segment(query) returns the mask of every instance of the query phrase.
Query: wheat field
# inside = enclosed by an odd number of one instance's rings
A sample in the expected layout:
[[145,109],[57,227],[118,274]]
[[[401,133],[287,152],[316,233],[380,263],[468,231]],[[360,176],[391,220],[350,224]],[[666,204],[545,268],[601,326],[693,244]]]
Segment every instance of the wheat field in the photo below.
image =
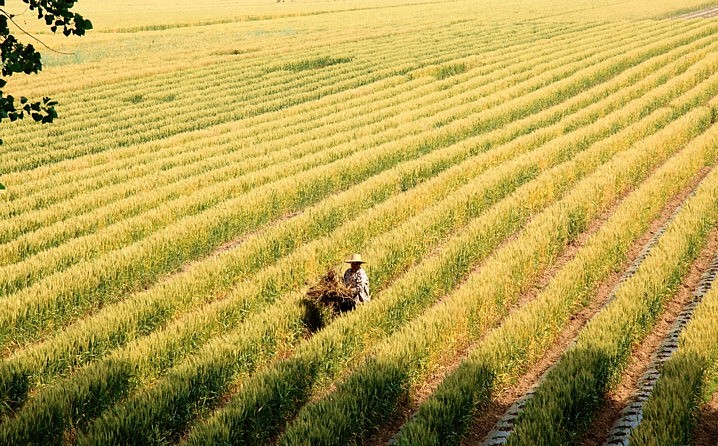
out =
[[[413,445],[718,444],[718,294],[712,286],[718,267],[718,21],[715,3],[696,0],[336,0],[80,1],[75,8],[95,25],[83,38],[54,36],[15,0],[4,7],[44,54],[41,74],[9,78],[9,93],[57,99],[59,118],[51,124],[3,123],[0,133],[0,293],[0,444],[144,445],[149,444]],[[317,313],[304,296],[329,269],[341,274],[353,252],[363,256],[373,299],[344,314]]]

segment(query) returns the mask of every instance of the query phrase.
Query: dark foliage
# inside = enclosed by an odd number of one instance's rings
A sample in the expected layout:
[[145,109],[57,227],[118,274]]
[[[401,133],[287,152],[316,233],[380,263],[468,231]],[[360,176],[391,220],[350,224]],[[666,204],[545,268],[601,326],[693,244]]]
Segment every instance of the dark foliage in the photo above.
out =
[[[32,44],[24,44],[19,41],[10,28],[10,24],[15,22],[13,15],[4,10],[5,0],[0,0],[0,57],[2,61],[2,73],[3,79],[0,79],[0,123],[4,118],[13,121],[29,116],[36,122],[49,123],[56,118],[57,114],[54,107],[57,103],[48,97],[33,101],[25,97],[16,98],[11,95],[6,95],[2,89],[8,84],[5,78],[17,73],[31,74],[39,72],[42,68],[41,58],[40,54]],[[36,13],[38,20],[43,21],[53,33],[60,32],[66,36],[72,35],[83,36],[87,30],[93,29],[91,22],[80,15],[71,11],[75,4],[76,0],[22,0],[29,5],[29,10]],[[28,38],[35,38],[28,34]]]

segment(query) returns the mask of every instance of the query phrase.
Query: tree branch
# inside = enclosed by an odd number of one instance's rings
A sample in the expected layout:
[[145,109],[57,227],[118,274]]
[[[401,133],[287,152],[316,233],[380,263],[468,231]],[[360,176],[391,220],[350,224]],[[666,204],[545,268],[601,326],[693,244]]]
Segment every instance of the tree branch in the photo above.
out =
[[53,52],[64,55],[75,55],[75,53],[62,52],[54,49],[50,47],[41,40],[24,29],[13,19],[14,15],[8,13],[0,7],[0,13],[9,19],[21,32],[30,37],[39,43],[47,49]]

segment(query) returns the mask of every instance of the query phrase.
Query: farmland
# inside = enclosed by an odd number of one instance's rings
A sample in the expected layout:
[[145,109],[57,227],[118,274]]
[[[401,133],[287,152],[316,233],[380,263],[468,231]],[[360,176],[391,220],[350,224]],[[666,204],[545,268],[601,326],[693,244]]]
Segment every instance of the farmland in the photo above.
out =
[[[9,93],[57,99],[59,118],[49,126],[22,121],[0,125],[0,283],[0,444],[183,444],[379,445],[498,444],[521,445],[598,444],[718,444],[718,257],[718,20],[715,3],[696,0],[631,1],[499,0],[192,1],[81,0],[76,7],[95,27],[82,38],[55,36],[38,24],[18,1],[7,3],[18,24],[48,45],[40,75],[10,77]],[[372,300],[347,313],[316,318],[307,306],[305,294],[329,269],[342,273],[353,252],[365,258]]]

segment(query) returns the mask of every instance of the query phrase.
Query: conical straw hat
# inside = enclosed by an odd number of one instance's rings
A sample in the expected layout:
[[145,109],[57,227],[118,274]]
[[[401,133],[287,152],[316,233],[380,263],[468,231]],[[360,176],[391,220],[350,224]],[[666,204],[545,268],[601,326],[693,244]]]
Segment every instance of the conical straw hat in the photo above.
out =
[[345,261],[345,263],[367,263],[361,259],[361,255],[357,253],[355,253],[350,260]]

